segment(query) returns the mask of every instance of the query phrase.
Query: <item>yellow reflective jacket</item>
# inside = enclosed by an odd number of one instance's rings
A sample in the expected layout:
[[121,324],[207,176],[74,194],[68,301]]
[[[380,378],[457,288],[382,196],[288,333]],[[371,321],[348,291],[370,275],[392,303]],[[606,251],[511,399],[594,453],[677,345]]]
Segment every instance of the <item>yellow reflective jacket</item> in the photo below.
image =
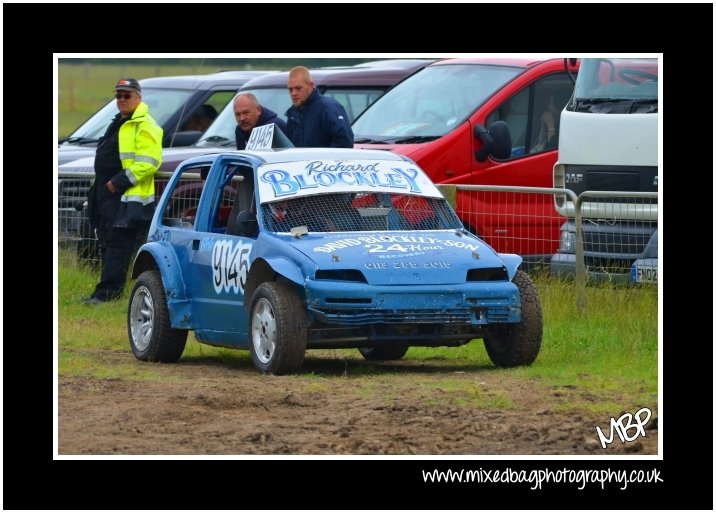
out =
[[121,202],[137,202],[144,206],[151,204],[155,199],[154,176],[161,164],[163,130],[150,115],[147,103],[140,102],[130,119],[120,126],[118,137],[119,141],[119,156],[126,176],[132,185],[122,194]]

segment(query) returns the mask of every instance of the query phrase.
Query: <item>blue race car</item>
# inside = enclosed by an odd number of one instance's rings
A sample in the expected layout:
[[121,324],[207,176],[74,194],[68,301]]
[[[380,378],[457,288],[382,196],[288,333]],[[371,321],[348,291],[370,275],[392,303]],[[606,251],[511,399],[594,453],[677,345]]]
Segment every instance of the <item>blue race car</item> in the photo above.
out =
[[542,336],[542,311],[536,288],[528,275],[517,269],[522,259],[518,255],[500,254],[466,230],[439,190],[412,160],[387,151],[321,148],[250,150],[196,156],[183,162],[174,172],[159,202],[146,242],[137,253],[131,276],[137,279],[129,300],[128,331],[132,351],[139,360],[174,362],[181,357],[190,329],[200,343],[249,350],[256,369],[275,374],[293,373],[301,369],[306,349],[357,348],[367,360],[399,360],[410,346],[459,346],[481,337],[494,364],[503,367],[532,364],[539,352]]

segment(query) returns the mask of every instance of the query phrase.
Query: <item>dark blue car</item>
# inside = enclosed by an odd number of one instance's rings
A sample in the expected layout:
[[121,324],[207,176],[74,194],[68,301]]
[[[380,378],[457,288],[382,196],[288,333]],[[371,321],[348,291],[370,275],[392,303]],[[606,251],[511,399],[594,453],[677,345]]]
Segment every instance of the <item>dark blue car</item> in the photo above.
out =
[[132,276],[137,279],[129,300],[128,328],[131,350],[139,360],[176,362],[183,352],[189,329],[201,343],[249,350],[256,369],[280,375],[300,370],[306,349],[355,348],[368,360],[399,360],[410,346],[459,346],[481,337],[494,364],[506,367],[532,363],[540,350],[543,319],[538,294],[531,278],[517,269],[522,259],[518,255],[497,254],[487,244],[464,229],[453,209],[421,169],[407,158],[386,151],[343,149],[304,148],[263,151],[238,151],[197,156],[183,162],[173,174],[161,198],[147,238],[135,259]]

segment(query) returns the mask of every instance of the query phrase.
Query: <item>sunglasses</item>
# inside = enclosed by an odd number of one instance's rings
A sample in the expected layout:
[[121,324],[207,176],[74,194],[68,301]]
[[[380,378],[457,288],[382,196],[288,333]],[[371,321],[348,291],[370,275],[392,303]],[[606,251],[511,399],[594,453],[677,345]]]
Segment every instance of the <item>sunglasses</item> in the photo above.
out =
[[132,94],[130,93],[120,94],[122,93],[116,93],[114,96],[117,100],[122,99],[129,100],[132,96]]

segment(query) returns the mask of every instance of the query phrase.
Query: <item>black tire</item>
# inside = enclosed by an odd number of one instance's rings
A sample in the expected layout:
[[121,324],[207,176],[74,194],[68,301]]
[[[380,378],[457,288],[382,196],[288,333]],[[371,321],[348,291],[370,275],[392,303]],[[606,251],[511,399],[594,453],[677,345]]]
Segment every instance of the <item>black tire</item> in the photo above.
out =
[[128,331],[131,350],[137,359],[144,361],[154,361],[171,363],[178,361],[182,354],[186,344],[188,331],[171,327],[164,289],[159,271],[152,270],[143,272],[136,281],[130,296],[128,312]]
[[366,360],[375,361],[399,360],[408,352],[408,346],[395,346],[393,347],[365,348],[359,348],[359,352]]
[[276,282],[265,282],[258,286],[252,297],[250,312],[249,343],[252,361],[256,369],[262,372],[280,375],[299,371],[303,363],[307,342],[307,331],[305,319],[305,307],[295,291],[287,284]]
[[494,327],[489,336],[484,336],[484,343],[488,354],[493,363],[499,367],[512,367],[531,364],[536,358],[541,347],[543,324],[541,305],[537,290],[531,278],[524,271],[518,271],[512,281],[518,286],[522,308],[522,320],[516,324],[506,324]]

